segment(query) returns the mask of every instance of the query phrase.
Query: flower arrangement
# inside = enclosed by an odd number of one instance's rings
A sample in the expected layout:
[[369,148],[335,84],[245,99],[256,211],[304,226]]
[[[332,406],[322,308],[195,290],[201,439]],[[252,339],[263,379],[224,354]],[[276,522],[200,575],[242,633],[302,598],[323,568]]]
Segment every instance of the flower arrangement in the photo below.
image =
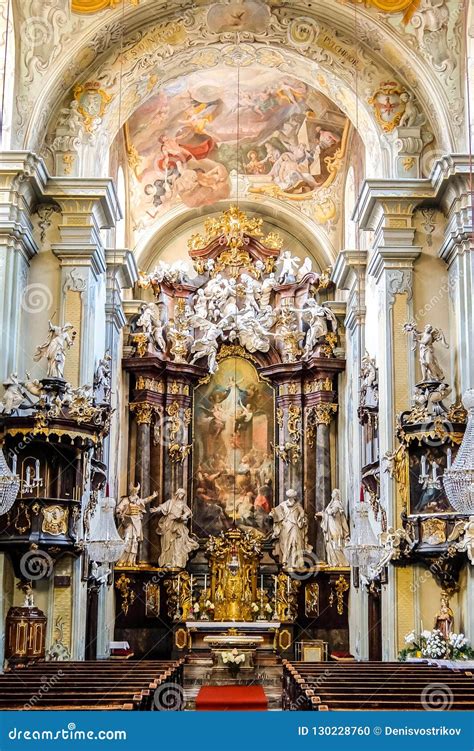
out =
[[241,666],[245,661],[246,657],[244,653],[239,653],[235,647],[232,651],[225,651],[221,653],[222,658],[222,662],[226,665],[230,672],[234,677],[239,671]]
[[448,638],[438,629],[434,629],[431,631],[424,631],[418,635],[413,631],[405,636],[405,647],[399,652],[399,661],[405,661],[409,657],[440,659],[465,660],[474,658],[474,651],[470,646],[468,641],[464,634],[451,633]]
[[257,603],[255,602],[254,601],[251,605],[251,609],[253,613],[258,613],[259,611],[259,607]]

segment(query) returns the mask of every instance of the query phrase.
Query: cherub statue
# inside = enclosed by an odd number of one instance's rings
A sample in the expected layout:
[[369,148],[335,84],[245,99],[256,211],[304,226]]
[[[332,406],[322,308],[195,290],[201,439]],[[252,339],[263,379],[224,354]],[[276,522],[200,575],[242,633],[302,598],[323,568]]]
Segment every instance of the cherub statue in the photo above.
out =
[[419,358],[422,374],[423,381],[433,381],[438,382],[444,380],[444,374],[441,368],[434,352],[434,346],[435,342],[440,341],[447,349],[449,346],[441,329],[435,328],[430,324],[427,324],[421,332],[417,329],[415,323],[407,322],[403,327],[404,332],[413,334],[413,352],[419,345]]
[[33,358],[36,362],[45,357],[48,364],[47,373],[47,377],[52,378],[64,379],[65,356],[66,350],[72,347],[77,333],[73,330],[71,334],[69,333],[73,327],[72,323],[67,323],[62,326],[55,326],[49,320],[49,331],[48,336],[45,342],[37,348]]
[[341,501],[339,489],[334,489],[331,496],[331,500],[324,510],[315,514],[315,518],[320,518],[325,542],[327,565],[336,567],[349,565],[344,552],[344,549],[350,538],[350,532],[345,512]]
[[297,270],[299,263],[299,258],[295,256],[292,256],[291,251],[287,250],[282,252],[278,258],[276,263],[280,268],[278,276],[278,281],[281,283],[290,283],[295,281],[296,270]]
[[10,414],[15,410],[19,409],[24,403],[26,408],[33,406],[35,402],[31,398],[31,396],[41,397],[45,393],[41,382],[37,379],[31,380],[30,375],[26,373],[27,382],[23,382],[19,381],[17,373],[11,373],[9,381],[4,384],[5,390],[2,401],[0,401],[0,413]]
[[474,565],[474,515],[471,515],[467,521],[463,520],[457,522],[448,538],[448,543],[454,542],[453,547],[461,552],[466,552],[469,560],[472,565]]
[[400,101],[405,104],[405,108],[399,122],[399,127],[414,127],[423,125],[426,121],[425,116],[421,113],[419,111],[412,94],[408,92],[403,92],[400,96]]
[[161,551],[159,559],[159,566],[163,568],[181,569],[185,568],[190,552],[199,548],[199,543],[190,536],[187,525],[191,517],[191,510],[186,502],[186,494],[184,489],[180,488],[175,493],[172,498],[151,511],[152,514],[159,514],[161,517],[158,523],[156,530],[161,539]]
[[393,527],[389,527],[386,532],[382,532],[380,536],[380,541],[384,549],[384,553],[381,558],[374,573],[376,575],[380,573],[391,561],[399,559],[407,549],[412,550],[416,543],[410,536],[406,530],[402,528],[394,529]]
[[160,311],[156,303],[146,303],[141,306],[141,314],[136,323],[137,328],[141,328],[147,336],[149,345],[154,349],[160,351],[166,351],[166,343],[163,336],[163,325],[161,319]]
[[112,357],[109,349],[105,353],[103,358],[99,360],[94,376],[94,392],[99,392],[102,388],[103,392],[103,397],[106,402],[110,399],[111,389],[111,363]]
[[117,515],[121,523],[119,530],[126,544],[124,551],[117,565],[126,566],[136,566],[137,560],[139,543],[143,541],[143,529],[142,520],[146,510],[146,505],[159,495],[155,490],[150,496],[143,498],[139,497],[140,485],[139,483],[135,486],[130,484],[129,495],[124,497],[117,506]]
[[69,106],[61,109],[58,118],[57,127],[66,129],[70,135],[79,137],[84,131],[84,121],[79,109],[79,105],[78,101],[74,99],[71,102]]

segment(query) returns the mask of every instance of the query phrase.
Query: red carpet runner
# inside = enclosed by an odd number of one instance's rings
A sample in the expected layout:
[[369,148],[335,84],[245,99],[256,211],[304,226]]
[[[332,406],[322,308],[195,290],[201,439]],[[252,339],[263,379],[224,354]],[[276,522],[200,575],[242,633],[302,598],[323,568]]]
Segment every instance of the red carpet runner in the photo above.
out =
[[260,685],[244,686],[240,685],[234,686],[231,685],[227,686],[206,686],[201,688],[196,699],[196,710],[201,711],[263,711],[268,709],[268,703],[263,689]]

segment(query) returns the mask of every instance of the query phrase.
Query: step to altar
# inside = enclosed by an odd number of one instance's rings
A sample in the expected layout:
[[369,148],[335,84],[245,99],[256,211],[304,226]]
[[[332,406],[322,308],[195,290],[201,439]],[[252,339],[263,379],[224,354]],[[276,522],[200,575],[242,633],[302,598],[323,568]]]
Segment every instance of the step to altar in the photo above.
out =
[[262,686],[267,697],[269,710],[281,710],[282,698],[282,667],[277,657],[273,656],[272,661],[265,664],[258,663],[251,669],[241,670],[236,677],[232,677],[228,669],[214,665],[211,656],[203,657],[191,653],[187,658],[184,668],[184,682],[185,704],[186,710],[193,710],[195,706],[195,700],[200,688],[207,685],[253,685],[257,684]]

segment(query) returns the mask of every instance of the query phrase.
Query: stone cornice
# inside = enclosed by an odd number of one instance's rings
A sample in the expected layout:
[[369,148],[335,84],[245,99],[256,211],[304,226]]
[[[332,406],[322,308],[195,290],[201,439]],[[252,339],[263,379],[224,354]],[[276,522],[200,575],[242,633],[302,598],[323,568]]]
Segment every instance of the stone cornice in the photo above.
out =
[[367,250],[342,249],[339,253],[331,276],[331,281],[340,289],[350,289],[357,280],[359,273],[364,279],[367,265]]
[[415,261],[421,253],[421,247],[381,247],[377,248],[370,258],[367,270],[368,274],[375,277],[376,281],[378,282],[383,272],[389,269],[401,269],[412,270]]
[[105,251],[107,270],[116,273],[121,288],[133,288],[139,277],[137,264],[133,252],[127,249],[121,249],[107,248]]
[[45,194],[55,200],[64,211],[74,213],[94,213],[98,225],[101,229],[114,227],[116,221],[122,217],[114,184],[112,178],[53,177],[49,177]]

